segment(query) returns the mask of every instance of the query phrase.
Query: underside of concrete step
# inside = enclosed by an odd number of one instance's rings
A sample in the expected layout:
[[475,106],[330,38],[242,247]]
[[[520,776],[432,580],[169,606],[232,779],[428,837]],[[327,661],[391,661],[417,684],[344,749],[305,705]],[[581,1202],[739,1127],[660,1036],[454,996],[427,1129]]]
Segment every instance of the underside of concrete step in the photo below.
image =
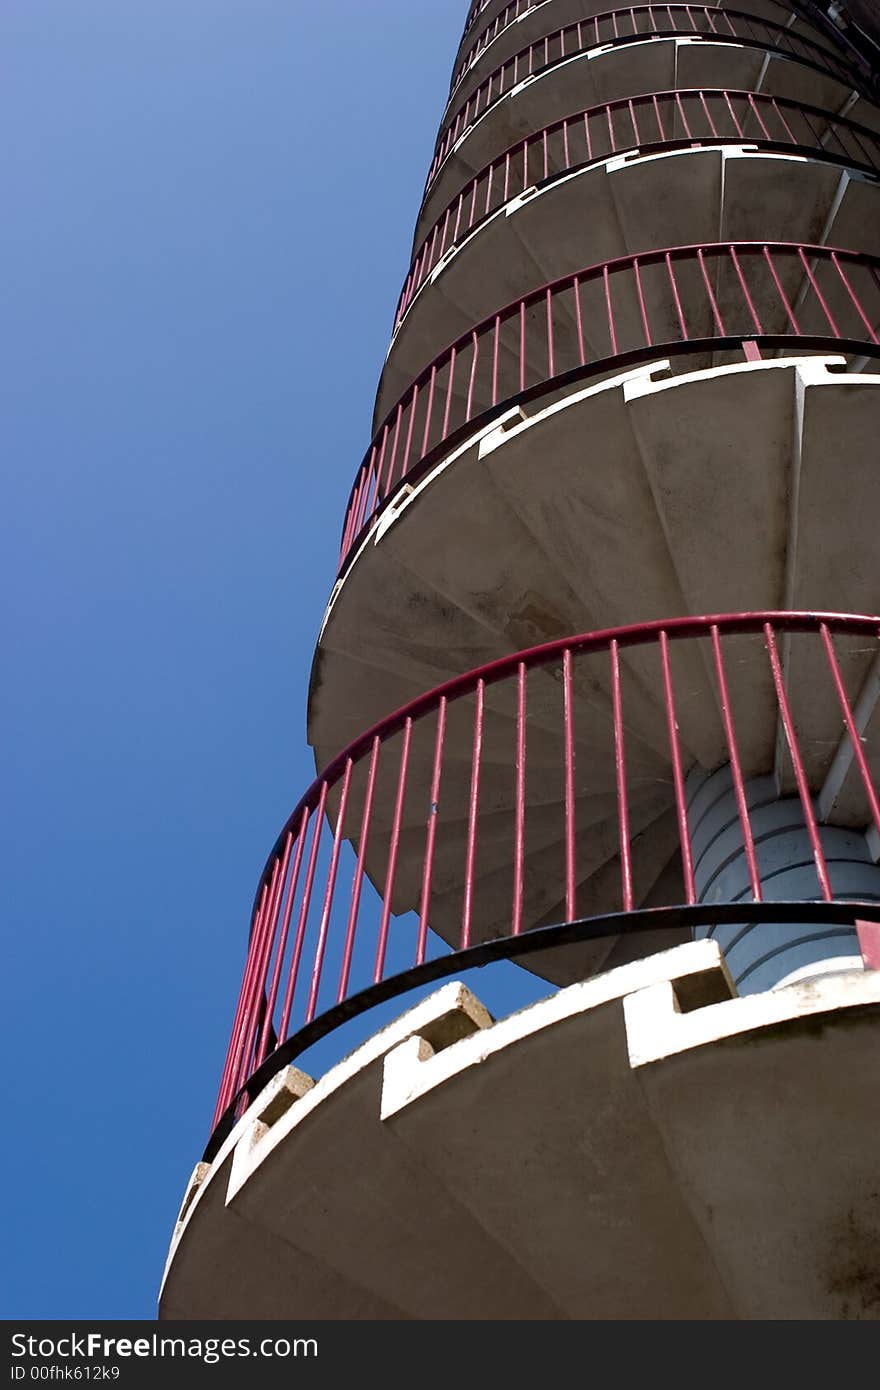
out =
[[660,38],[618,48],[600,48],[577,54],[527,78],[486,109],[460,135],[429,183],[414,231],[414,251],[445,208],[473,176],[518,141],[575,112],[607,102],[653,92],[716,88],[760,92],[797,101],[834,113],[843,113],[874,130],[880,128],[880,110],[842,81],[813,66],[754,46],[715,43],[703,38]]
[[[880,250],[880,180],[818,158],[759,152],[745,145],[619,156],[518,196],[446,253],[414,297],[391,342],[377,395],[373,425],[376,430],[410,385],[437,355],[478,323],[539,287],[604,262],[660,248],[731,241],[796,242],[877,254]],[[768,334],[788,331],[785,317],[771,281],[763,287],[753,272],[751,295]],[[614,288],[619,343],[642,341],[639,305]],[[658,341],[664,340],[663,312],[653,303],[651,270],[642,271],[649,315]],[[736,301],[737,285],[715,276],[721,311]],[[600,355],[600,342],[592,340],[589,301],[585,302],[582,332],[586,334],[588,354]],[[471,403],[474,415],[492,403],[476,378]],[[794,303],[802,292],[804,276],[799,264],[787,288]],[[564,352],[561,336],[565,334],[561,305],[556,311],[557,352]],[[692,337],[697,333],[694,302],[687,302]],[[568,329],[573,339],[577,331],[573,319]],[[678,337],[670,318],[669,338]]]
[[314,1084],[292,1068],[281,1073],[238,1123],[212,1164],[196,1168],[172,1244],[161,1299],[162,1318],[856,1319],[880,1316],[875,1261],[880,1222],[874,1155],[865,1124],[880,1103],[880,974],[868,971],[737,999],[714,942],[698,942],[609,971],[496,1024],[463,987],[449,984],[365,1044]]
[[[880,507],[874,445],[880,409],[880,377],[847,373],[844,360],[812,357],[752,363],[669,377],[660,363],[578,391],[478,432],[378,520],[333,595],[319,640],[311,687],[309,734],[320,767],[369,726],[419,694],[468,669],[541,642],[634,622],[705,613],[820,609],[869,614],[880,610],[874,519]],[[606,653],[576,663],[572,686],[574,915],[591,916],[621,909],[621,873],[610,667]],[[621,652],[636,903],[650,904],[661,880],[669,902],[683,901],[666,712],[655,644]],[[527,928],[566,920],[565,729],[559,664],[529,672],[523,863],[523,919]],[[513,889],[511,858],[517,823],[515,680],[485,690],[480,806],[471,900],[474,943],[510,933]],[[807,777],[819,803],[837,824],[862,833],[870,815],[820,641],[796,634],[783,642],[781,658]],[[449,705],[433,867],[431,926],[456,945],[461,931],[472,778],[474,702],[469,696]],[[771,670],[759,636],[725,638],[729,691],[744,776],[774,776],[780,796],[794,792],[794,772],[780,723]],[[730,757],[707,643],[675,643],[672,658],[679,737],[685,769],[713,770]],[[419,909],[436,720],[414,724],[392,911]],[[872,738],[880,680],[873,643],[840,635],[836,655],[864,737],[863,750],[873,776],[880,774],[880,749]],[[399,734],[387,742],[379,766],[365,873],[382,892],[401,749]],[[582,946],[525,964],[561,983],[600,969],[608,950]],[[352,776],[347,823],[357,828],[367,785],[365,761]],[[333,817],[339,808],[338,785],[327,800]]]

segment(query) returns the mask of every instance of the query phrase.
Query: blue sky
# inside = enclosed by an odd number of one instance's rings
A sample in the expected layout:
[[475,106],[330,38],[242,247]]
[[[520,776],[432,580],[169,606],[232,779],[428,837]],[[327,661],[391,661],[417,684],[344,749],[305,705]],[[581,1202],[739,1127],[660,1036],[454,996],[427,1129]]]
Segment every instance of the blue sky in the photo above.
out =
[[4,953],[2,978],[5,1232],[0,1311],[5,1318],[152,1317],[165,1251],[184,1182],[204,1143],[235,998],[253,886],[277,831],[315,771],[304,733],[310,656],[331,584],[344,503],[366,442],[374,391],[408,257],[415,217],[467,0],[5,0],[0,11],[3,218],[0,222],[3,642],[7,670],[2,684]]

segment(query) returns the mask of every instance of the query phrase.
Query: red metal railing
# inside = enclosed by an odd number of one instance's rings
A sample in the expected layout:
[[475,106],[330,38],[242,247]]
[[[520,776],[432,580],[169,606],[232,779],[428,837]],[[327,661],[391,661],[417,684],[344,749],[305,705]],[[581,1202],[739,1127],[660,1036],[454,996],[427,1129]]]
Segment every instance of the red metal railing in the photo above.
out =
[[574,113],[513,144],[471,179],[439,216],[418,248],[399,301],[394,324],[399,322],[417,292],[447,251],[506,202],[550,177],[598,163],[619,152],[638,149],[644,152],[722,142],[747,142],[762,148],[807,150],[870,171],[880,170],[880,135],[857,123],[795,100],[746,91],[709,89],[667,91],[605,103]]
[[467,71],[479,58],[488,46],[496,38],[524,13],[535,7],[537,0],[513,0],[478,34],[470,47],[455,66],[450,85],[450,95],[454,94],[456,88]]
[[711,6],[683,4],[650,4],[608,11],[591,19],[571,23],[531,43],[496,68],[456,109],[450,112],[441,126],[434,155],[426,181],[426,190],[458,138],[485,111],[524,79],[549,66],[600,45],[612,45],[663,36],[708,36],[715,41],[751,44],[818,65],[850,86],[860,81],[846,60],[826,47],[773,22],[734,10],[719,10]]
[[343,527],[339,565],[343,564],[366,524],[402,483],[427,466],[440,449],[515,401],[534,398],[550,387],[655,356],[744,347],[749,356],[761,355],[757,343],[779,348],[792,339],[814,348],[857,343],[860,351],[877,354],[880,313],[880,258],[827,247],[750,242],[711,244],[652,251],[593,266],[536,289],[481,321],[447,347],[421,372],[382,421],[354,480]]
[[479,17],[493,0],[473,0],[464,26],[463,37],[467,34]]
[[[450,85],[450,98],[454,95],[456,89],[467,73],[479,60],[490,44],[504,32],[524,14],[544,9],[543,0],[511,0],[508,4],[478,33],[470,47],[455,66]],[[785,13],[785,5],[777,4],[781,20]]]
[[[585,634],[519,652],[452,679],[407,705],[360,736],[325,767],[291,814],[264,868],[256,893],[247,957],[214,1119],[246,1102],[242,1090],[284,1041],[354,996],[441,953],[470,951],[489,938],[512,942],[541,924],[636,910],[670,856],[678,856],[680,904],[694,908],[696,896],[685,780],[698,745],[718,764],[730,764],[753,903],[762,902],[761,868],[744,781],[772,766],[777,729],[802,807],[816,872],[816,900],[833,901],[835,868],[825,856],[807,766],[816,780],[815,747],[803,748],[798,730],[800,702],[825,681],[839,711],[826,752],[829,764],[839,735],[849,740],[855,789],[851,817],[880,829],[880,804],[866,747],[840,665],[857,651],[863,673],[878,649],[880,617],[764,612],[672,620]],[[783,634],[808,679],[789,690],[778,638]],[[650,828],[666,815],[672,834],[645,865]],[[416,918],[391,930],[391,917],[409,909]],[[429,940],[429,924],[445,938]],[[593,852],[603,842],[604,864]]]

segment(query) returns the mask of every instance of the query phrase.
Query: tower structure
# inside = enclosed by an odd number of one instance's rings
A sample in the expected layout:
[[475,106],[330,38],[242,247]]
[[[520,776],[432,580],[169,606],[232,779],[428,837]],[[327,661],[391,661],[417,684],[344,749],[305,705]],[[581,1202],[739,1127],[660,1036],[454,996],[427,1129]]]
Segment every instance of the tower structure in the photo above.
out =
[[[161,1313],[176,1317],[877,1317],[879,1207],[871,1135],[879,1093],[880,798],[878,792],[880,406],[880,103],[869,35],[819,4],[761,0],[607,8],[607,0],[474,0],[459,45],[379,386],[371,435],[343,520],[339,569],[315,651],[307,725],[319,772],[282,829],[260,877],[212,1133],[186,1193],[166,1268]],[[455,976],[505,958],[549,982],[547,1000],[498,1022]],[[294,1065],[305,1049],[385,1003],[380,1026],[316,1079]]]

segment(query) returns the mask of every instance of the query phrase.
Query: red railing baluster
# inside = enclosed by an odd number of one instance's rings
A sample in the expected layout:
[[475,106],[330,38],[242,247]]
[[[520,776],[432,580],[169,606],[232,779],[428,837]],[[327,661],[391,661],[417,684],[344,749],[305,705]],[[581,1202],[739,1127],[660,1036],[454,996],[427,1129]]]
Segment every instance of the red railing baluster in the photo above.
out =
[[362,496],[367,476],[366,468],[362,465],[356,476],[350,518],[350,532],[346,550],[348,550],[359,533],[360,527],[359,520]]
[[352,890],[337,993],[337,1004],[346,997],[349,981],[355,936],[360,905],[364,870],[368,842],[381,740],[375,735],[372,745],[362,816],[357,860],[352,885]]
[[610,646],[612,689],[612,702],[619,836],[619,849],[621,868],[622,898],[622,908],[624,912],[632,912],[634,900],[628,797],[626,771],[624,727],[622,709],[622,692],[618,642],[612,639]]
[[423,873],[415,963],[419,965],[424,962],[427,942],[428,920],[436,836],[446,718],[447,700],[444,695],[439,702],[430,795],[430,802],[426,830],[426,842],[423,863]]
[[687,340],[689,335],[684,315],[672,261],[671,253],[666,252],[664,259],[666,267],[683,341]]
[[472,334],[472,356],[470,372],[466,405],[465,420],[470,421],[472,414],[472,410],[475,379],[479,355],[479,339],[476,329]]
[[431,368],[428,397],[421,450],[421,457],[424,457],[428,449],[428,441],[430,434],[430,428],[432,416],[437,372],[437,366],[435,362]]
[[712,135],[717,138],[718,133],[708,105],[706,99],[705,91],[700,90],[699,95],[704,113]]
[[482,751],[485,682],[481,679],[477,681],[470,788],[462,922],[461,949],[466,949],[471,943],[471,934],[480,782],[480,767]]
[[795,136],[784,115],[781,103],[774,97],[769,97],[769,104],[778,118],[792,143],[798,143]]
[[306,1024],[311,1022],[315,1015],[320,985],[330,917],[338,869],[338,864],[349,792],[353,760],[348,758],[343,779],[339,808],[333,838],[330,863],[317,939],[305,1019]]
[[419,392],[419,384],[415,383],[409,405],[409,417],[406,440],[401,469],[401,480],[405,477],[409,469],[413,429],[415,421]]
[[757,313],[742,270],[735,246],[730,246],[730,255],[740,286],[742,290],[757,334],[763,334],[763,329],[761,321]]
[[831,251],[831,261],[859,317],[873,344],[878,344],[878,338],[870,322],[866,316],[860,302],[854,292],[851,285],[840,264],[838,253]]
[[773,626],[768,622],[763,626],[779,711],[791,760],[808,836],[812,851],[822,898],[826,901],[831,901],[833,896],[823,848],[814,811],[806,773],[801,756],[779,659]]
[[520,331],[519,354],[520,359],[519,370],[520,391],[525,390],[526,372],[526,301],[522,300],[519,307],[520,311]]
[[670,752],[672,765],[675,801],[681,854],[685,899],[688,905],[696,903],[696,894],[685,790],[685,783],[669,653],[669,642],[667,632],[663,629],[659,635],[659,640]]
[[458,240],[461,214],[465,196],[464,189],[459,195],[454,229],[452,238],[453,244]]
[[526,722],[527,706],[526,665],[520,661],[517,671],[516,779],[515,802],[514,881],[512,911],[512,935],[518,935],[522,929],[524,860],[526,763]]
[[565,835],[565,882],[566,920],[572,921],[576,920],[576,877],[575,854],[576,837],[575,816],[575,758],[573,722],[572,657],[570,647],[563,651],[563,707],[564,729]]
[[448,436],[450,413],[453,395],[455,370],[457,353],[457,346],[453,346],[450,353],[449,364],[449,370],[445,406],[440,439],[444,439]]
[[606,264],[603,268],[603,282],[611,349],[612,355],[617,355],[618,349],[616,331],[610,288],[610,277],[609,268]]
[[652,346],[653,342],[649,323],[644,295],[638,257],[633,259],[633,266],[636,282],[638,299],[643,328],[647,346]]
[[761,116],[757,102],[753,93],[748,93],[748,104],[758,123],[761,129],[762,135],[767,139],[771,138],[768,130]]
[[492,406],[496,406],[498,399],[499,344],[500,327],[501,323],[500,315],[496,315],[494,321],[493,352],[492,375]]
[[[280,975],[285,940],[283,928],[276,950],[271,982],[266,999],[263,1022],[256,1045],[255,1067],[259,1067],[267,1054],[277,991],[277,981]],[[286,836],[275,902],[272,915],[273,919],[266,956],[266,972],[272,958],[272,953],[286,880],[293,840],[292,832],[288,832]]]
[[546,292],[546,319],[547,339],[549,378],[555,377],[555,362],[553,316],[552,291],[548,288]]
[[260,896],[256,928],[250,945],[245,973],[246,985],[243,1007],[236,1032],[232,1052],[227,1094],[224,1103],[224,1109],[239,1091],[246,1072],[246,1039],[252,1015],[257,1006],[259,965],[264,941],[270,896],[270,880],[265,879]]
[[251,1070],[251,1058],[260,1021],[260,1002],[263,995],[267,965],[267,950],[272,934],[272,921],[276,889],[280,867],[280,860],[276,855],[265,904],[260,939],[255,957],[250,996],[250,1003],[242,1026],[234,1091],[238,1091],[246,1080]]
[[386,873],[373,979],[374,983],[380,983],[384,970],[391,908],[395,879],[407,778],[413,719],[409,717],[405,720],[394,812],[389,844],[389,855]]
[[741,139],[743,136],[743,130],[731,101],[729,93],[725,91],[724,96],[726,104],[737,134]]
[[580,362],[581,365],[585,365],[587,361],[585,349],[582,316],[582,309],[580,295],[580,289],[579,276],[573,277],[573,286],[576,316],[576,324]]
[[218,1093],[218,1098],[213,1121],[214,1126],[234,1095],[234,1079],[239,1038],[242,1024],[242,1018],[248,1006],[256,947],[260,935],[263,910],[268,890],[268,883],[264,883],[253,916],[242,980]]
[[392,450],[389,459],[387,477],[384,484],[380,484],[377,495],[383,497],[387,495],[391,487],[399,440],[400,429],[403,411],[403,402],[398,402],[393,438]]
[[875,828],[880,834],[880,802],[866,758],[862,744],[862,739],[848,698],[830,633],[827,624],[822,622],[819,629],[829,668],[838,698],[855,760],[862,782]]
[[320,841],[322,837],[328,789],[327,781],[322,781],[318,804],[315,812],[312,838],[292,955],[279,1035],[286,1036],[302,957],[307,927]]
[[836,323],[820,290],[813,271],[808,262],[803,248],[798,248],[799,258],[810,284],[819,302],[834,336],[838,339],[841,335]]
[[718,625],[714,623],[710,629],[720,706],[729,756],[732,777],[743,840],[745,854],[753,900],[757,902],[762,901],[762,892],[758,865],[748,806],[725,669]]
[[426,264],[428,271],[433,270],[436,263],[435,256],[436,246],[440,228],[439,221],[435,224],[431,241],[430,250],[427,255]]
[[800,335],[801,330],[797,319],[785,293],[768,247],[766,244],[763,248],[763,257],[768,267],[786,314],[795,334]]
[[[309,816],[308,808],[303,808],[299,829],[296,834],[296,850],[292,867],[274,972],[267,1009],[267,1027],[264,1026],[264,1037],[261,1041],[261,1048],[268,1045],[268,1035],[274,1015],[283,967],[289,933],[289,929],[305,842],[305,837]],[[285,1036],[284,1029],[279,1025],[278,1041],[283,1043]]]
[[689,125],[682,101],[680,92],[675,92],[675,101],[687,138],[692,139],[693,135]]

